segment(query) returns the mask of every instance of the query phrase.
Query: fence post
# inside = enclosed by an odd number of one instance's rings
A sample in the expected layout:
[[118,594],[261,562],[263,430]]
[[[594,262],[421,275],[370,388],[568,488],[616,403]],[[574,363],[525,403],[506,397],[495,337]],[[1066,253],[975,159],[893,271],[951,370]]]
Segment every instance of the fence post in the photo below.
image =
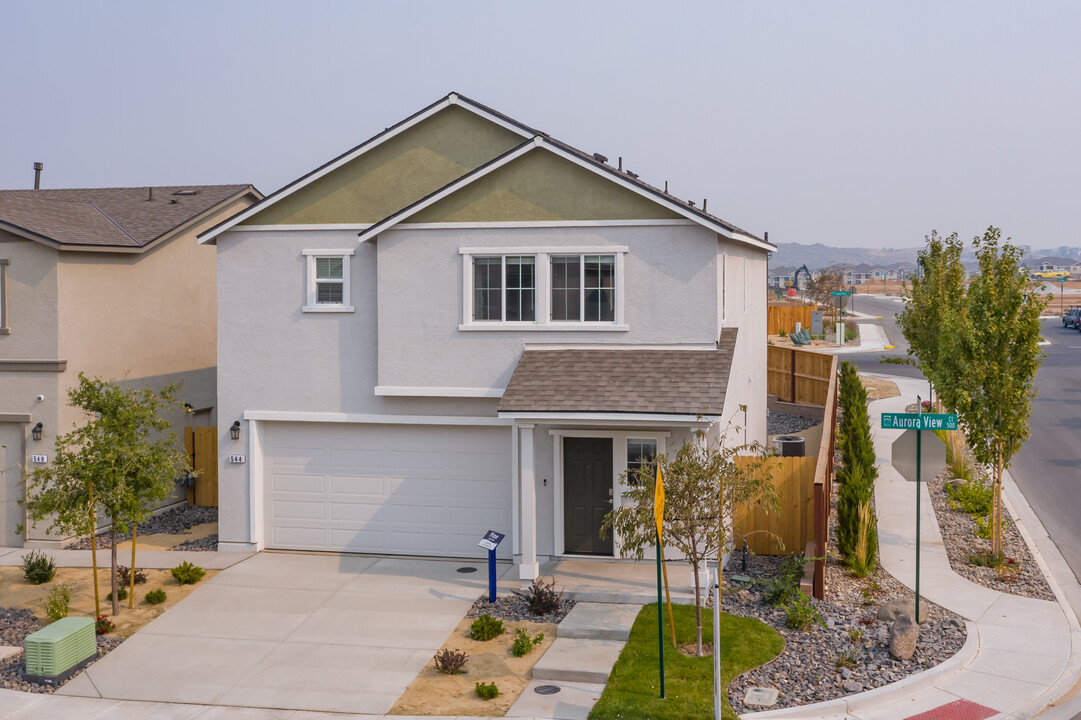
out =
[[794,403],[796,402],[796,368],[797,352],[795,348],[791,348],[790,378],[790,385],[791,385],[789,402]]

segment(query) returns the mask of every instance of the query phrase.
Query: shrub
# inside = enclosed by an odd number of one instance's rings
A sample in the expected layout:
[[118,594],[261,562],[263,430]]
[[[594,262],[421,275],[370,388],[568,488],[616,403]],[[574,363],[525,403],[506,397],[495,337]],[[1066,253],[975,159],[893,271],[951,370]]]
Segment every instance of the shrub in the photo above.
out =
[[478,682],[475,687],[475,691],[478,697],[485,700],[491,700],[499,696],[499,690],[495,683],[487,683]]
[[945,490],[950,499],[950,505],[953,509],[962,511],[973,516],[985,516],[991,513],[993,502],[993,491],[991,487],[987,486],[979,479],[969,479],[959,485],[946,484]]
[[851,650],[840,651],[835,660],[835,666],[837,669],[846,668],[854,668],[856,665],[856,652]]
[[788,556],[782,561],[778,570],[778,577],[769,584],[764,593],[765,600],[772,606],[783,606],[792,601],[799,589],[806,560],[802,554],[793,554]]
[[191,584],[195,584],[205,576],[205,570],[187,561],[185,561],[170,571],[172,575],[180,585]]
[[837,547],[847,561],[852,558],[859,539],[859,508],[865,503],[869,505],[871,498],[871,485],[866,480],[866,468],[862,465],[858,464],[848,468],[848,480],[841,485],[838,491],[837,514]]
[[[123,586],[119,586],[117,590],[117,600],[125,600],[128,596],[128,592],[127,588]],[[104,598],[108,601],[111,601],[113,598],[113,593],[111,592]]]
[[515,636],[512,647],[512,654],[516,657],[522,657],[530,652],[544,640],[544,633],[539,633],[535,636],[531,638],[524,629],[518,629]]
[[152,604],[159,604],[165,602],[166,598],[166,592],[162,589],[158,589],[147,592],[144,598],[147,603]]
[[115,625],[109,620],[108,616],[103,615],[96,618],[95,623],[96,633],[99,635],[103,635],[115,630]]
[[70,600],[70,591],[67,585],[63,584],[59,584],[53,587],[45,601],[45,611],[47,616],[52,620],[58,620],[67,616],[69,612]]
[[852,554],[847,560],[847,564],[857,577],[866,577],[872,573],[876,567],[877,541],[877,523],[875,514],[868,501],[859,504],[857,511],[857,532],[855,545]]
[[968,482],[974,481],[977,475],[975,464],[970,456],[966,453],[962,451],[955,454],[948,450],[947,468],[952,476],[956,479]]
[[467,654],[460,651],[448,649],[443,649],[434,655],[434,663],[436,670],[444,674],[463,674],[465,665],[467,658]]
[[[117,571],[119,583],[124,586],[131,586],[131,569],[121,565],[117,565]],[[135,569],[135,584],[147,583],[147,575],[142,569]]]
[[826,627],[826,623],[807,597],[801,590],[797,590],[793,601],[786,605],[787,617],[786,623],[788,627],[800,630],[808,630],[812,625],[816,624]]
[[52,580],[55,574],[55,563],[53,559],[42,551],[38,550],[34,550],[23,556],[22,569],[26,580],[32,584],[38,585]]
[[554,612],[559,609],[563,593],[555,591],[555,580],[553,579],[546,584],[541,578],[535,578],[531,586],[523,592],[514,591],[515,595],[524,599],[534,614],[542,615]]
[[996,568],[1005,564],[1007,560],[1004,555],[998,554],[980,552],[969,556],[969,562],[973,565],[983,567]]
[[504,625],[502,621],[497,619],[486,613],[484,613],[477,618],[471,625],[470,630],[470,638],[479,641],[487,641],[504,633]]

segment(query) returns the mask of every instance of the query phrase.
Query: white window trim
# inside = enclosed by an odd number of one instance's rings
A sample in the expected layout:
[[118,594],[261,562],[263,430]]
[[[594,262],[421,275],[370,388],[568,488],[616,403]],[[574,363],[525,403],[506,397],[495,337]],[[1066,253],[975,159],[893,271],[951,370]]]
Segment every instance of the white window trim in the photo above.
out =
[[7,287],[7,267],[9,263],[9,259],[0,258],[0,335],[8,335],[11,331],[8,322]]
[[[350,303],[350,289],[351,283],[350,262],[348,258],[354,255],[355,251],[351,249],[308,249],[301,251],[306,259],[306,302],[301,311],[307,313],[315,313],[354,312],[355,308]],[[343,262],[343,276],[342,281],[343,291],[341,304],[317,304],[316,257],[342,258]]]
[[[610,331],[625,332],[629,330],[624,318],[625,298],[625,257],[629,250],[628,246],[551,247],[467,247],[458,249],[462,259],[462,296],[463,316],[459,331],[543,331],[584,332]],[[555,321],[551,319],[551,292],[550,261],[551,255],[612,255],[615,259],[615,283],[616,301],[614,311],[614,321]],[[473,318],[473,257],[531,256],[535,258],[535,322],[482,320],[477,322]]]

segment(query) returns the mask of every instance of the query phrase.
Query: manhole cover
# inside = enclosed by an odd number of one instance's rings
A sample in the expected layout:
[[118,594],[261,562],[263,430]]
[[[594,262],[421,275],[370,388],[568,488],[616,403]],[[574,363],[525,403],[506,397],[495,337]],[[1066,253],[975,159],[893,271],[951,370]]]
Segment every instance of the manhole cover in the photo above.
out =
[[543,695],[550,695],[558,693],[562,689],[557,686],[551,685],[540,685],[535,688],[535,693]]
[[467,567],[461,567],[457,568],[457,572],[465,574],[472,573],[476,572],[478,568],[472,567],[465,566]]
[[747,689],[744,700],[744,704],[752,706],[758,706],[769,707],[776,703],[779,695],[778,690],[774,688],[751,687]]

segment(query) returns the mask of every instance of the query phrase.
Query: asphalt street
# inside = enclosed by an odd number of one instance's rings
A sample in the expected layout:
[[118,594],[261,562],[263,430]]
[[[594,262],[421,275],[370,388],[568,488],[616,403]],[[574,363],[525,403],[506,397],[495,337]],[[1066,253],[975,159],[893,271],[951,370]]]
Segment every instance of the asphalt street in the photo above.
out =
[[[1030,420],[1030,437],[1015,457],[1010,470],[1012,476],[1077,577],[1081,581],[1081,332],[1063,327],[1059,318],[1043,320],[1044,350],[1046,356],[1036,377],[1037,397],[1033,405]],[[904,357],[907,346],[894,318],[902,306],[896,298],[856,296],[856,312],[883,316],[878,320],[860,320],[880,324],[897,349],[883,353],[846,354],[843,359],[856,363],[862,372],[894,374],[910,377],[923,377],[915,367],[881,363],[881,358],[889,356]]]

